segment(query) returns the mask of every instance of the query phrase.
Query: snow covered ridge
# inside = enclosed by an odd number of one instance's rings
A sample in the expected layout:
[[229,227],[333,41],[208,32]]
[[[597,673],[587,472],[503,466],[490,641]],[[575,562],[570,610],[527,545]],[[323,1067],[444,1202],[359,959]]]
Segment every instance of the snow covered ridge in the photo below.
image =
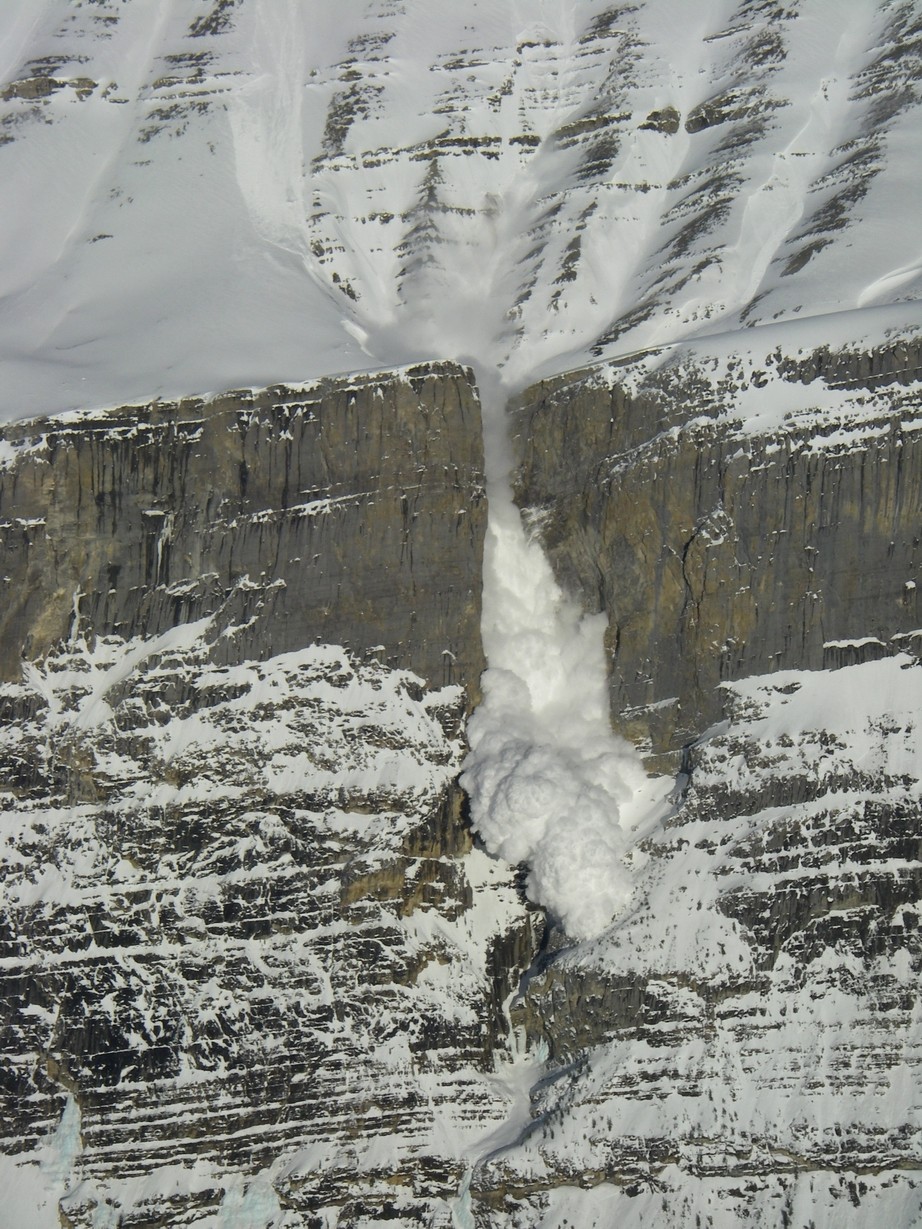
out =
[[0,167],[6,208],[0,251],[0,352],[4,417],[305,378],[424,357],[458,357],[471,340],[467,316],[477,315],[479,360],[505,369],[510,386],[604,357],[707,333],[915,299],[921,286],[912,223],[917,192],[917,4],[856,0],[843,27],[839,0],[805,0],[780,6],[654,0],[615,10],[601,0],[541,0],[530,7],[474,0],[462,9],[443,0],[344,0],[333,9],[323,0],[192,0],[185,4],[8,0],[0,14]]
[[634,414],[636,421],[618,420],[616,433],[630,446],[644,429],[648,441],[655,440],[657,423],[678,431],[699,422],[718,426],[726,438],[814,434],[819,448],[824,434],[897,416],[902,408],[909,422],[916,415],[918,385],[922,379],[922,305],[902,304],[814,316],[753,329],[703,335],[691,341],[671,342],[561,373],[521,391],[511,404],[513,413],[543,397],[561,408],[584,388],[606,389],[619,398],[619,405],[635,401],[643,412]]
[[832,314],[666,345],[587,370],[564,374],[551,384],[558,396],[568,385],[586,381],[650,403],[650,414],[667,418],[677,428],[692,424],[695,416],[718,423],[728,437],[777,436],[797,432],[812,436],[815,448],[843,446],[849,431],[893,422],[904,409],[907,431],[918,414],[918,386],[922,376],[922,306],[906,304]]

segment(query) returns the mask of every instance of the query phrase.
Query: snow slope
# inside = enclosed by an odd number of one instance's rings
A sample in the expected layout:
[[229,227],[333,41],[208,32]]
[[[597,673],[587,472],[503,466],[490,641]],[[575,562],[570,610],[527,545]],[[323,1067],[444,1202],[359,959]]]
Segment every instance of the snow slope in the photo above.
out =
[[421,358],[473,355],[513,386],[601,355],[767,322],[918,298],[922,260],[914,219],[919,12],[915,3],[825,0],[783,5],[659,0],[615,9],[601,0],[451,4],[448,0],[279,0],[66,3],[62,0],[7,0],[0,12],[2,234],[0,238],[0,353],[4,418],[323,374]]

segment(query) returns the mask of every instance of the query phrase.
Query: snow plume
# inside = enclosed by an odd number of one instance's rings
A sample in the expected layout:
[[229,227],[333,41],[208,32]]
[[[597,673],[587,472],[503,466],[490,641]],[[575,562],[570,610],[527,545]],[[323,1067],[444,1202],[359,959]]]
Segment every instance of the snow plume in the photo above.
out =
[[471,749],[461,779],[471,798],[473,823],[489,850],[512,862],[529,863],[528,895],[559,919],[570,936],[587,939],[603,930],[627,901],[631,885],[624,859],[627,845],[619,814],[643,776],[635,751],[611,733],[603,643],[605,616],[584,614],[559,588],[539,544],[528,538],[511,495],[502,387],[481,373],[479,378],[484,414],[491,520],[485,548],[483,632],[488,668],[483,678],[483,700],[467,727]]

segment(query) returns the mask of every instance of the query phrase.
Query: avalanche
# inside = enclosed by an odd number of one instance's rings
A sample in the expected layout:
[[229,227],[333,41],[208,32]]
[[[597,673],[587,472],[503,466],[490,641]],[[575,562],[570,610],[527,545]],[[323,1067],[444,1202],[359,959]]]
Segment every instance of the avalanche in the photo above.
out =
[[[483,408],[490,515],[483,583],[484,701],[469,722],[464,779],[476,828],[491,852],[529,866],[528,890],[584,947],[617,965],[633,935],[684,957],[700,932],[676,933],[686,883],[659,881],[638,844],[670,783],[647,781],[635,751],[610,732],[604,614],[585,612],[562,591],[538,543],[529,538],[513,499],[514,443],[507,433],[506,404],[528,385],[589,365],[602,386],[669,370],[693,376],[695,391],[743,436],[788,428],[808,414],[828,425],[827,443],[846,409],[858,425],[874,398],[824,385],[805,411],[794,380],[764,384],[767,356],[807,354],[819,344],[860,347],[901,337],[921,324],[922,263],[917,243],[919,4],[900,0],[801,0],[773,7],[725,0],[647,0],[615,8],[606,0],[338,0],[241,0],[240,4],[7,0],[0,15],[0,164],[5,208],[0,248],[2,419],[281,382],[439,358],[457,359],[475,370]],[[274,1196],[232,1191],[221,1214],[229,1226],[275,1213]],[[602,1194],[579,1200],[556,1191],[547,1214],[607,1216]],[[707,932],[724,965],[741,953],[738,931],[722,914]],[[803,685],[803,699],[828,707],[835,688],[824,678]],[[890,684],[899,664],[859,676]],[[682,875],[710,864],[696,845]],[[764,710],[788,734],[776,696]],[[720,731],[709,731],[713,756],[724,755]],[[616,1083],[621,1054],[599,1074]],[[553,1104],[563,1083],[540,1093]],[[643,1206],[657,1216],[652,1186]]]
[[[0,152],[8,209],[0,261],[0,337],[7,416],[320,374],[436,356],[469,360],[477,370],[486,417],[491,516],[485,584],[486,699],[470,729],[473,753],[466,770],[476,824],[491,849],[531,863],[531,891],[578,935],[601,929],[629,893],[619,812],[643,784],[637,761],[608,731],[602,618],[582,619],[559,590],[510,501],[504,402],[526,383],[591,359],[721,333],[739,347],[739,329],[812,314],[914,298],[919,264],[888,253],[910,248],[912,121],[898,94],[884,106],[853,86],[879,72],[878,46],[899,35],[899,6],[856,4],[840,38],[828,39],[841,8],[827,0],[768,24],[726,0],[694,6],[666,0],[614,11],[600,0],[457,5],[411,0],[400,9],[348,0],[333,12],[322,0],[248,0],[230,20],[189,24],[184,7],[136,0],[101,30],[89,8],[38,0],[6,6],[0,31],[7,80],[37,80],[30,49],[49,36],[80,48],[53,69],[44,104],[13,88]],[[848,203],[850,261],[832,255],[828,240]],[[844,140],[858,131],[861,153],[844,159]]]

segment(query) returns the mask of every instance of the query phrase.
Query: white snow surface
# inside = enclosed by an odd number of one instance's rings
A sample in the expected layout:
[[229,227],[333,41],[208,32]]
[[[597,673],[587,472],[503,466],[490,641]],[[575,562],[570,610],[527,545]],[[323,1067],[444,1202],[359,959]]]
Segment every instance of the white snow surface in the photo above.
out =
[[[4,223],[0,237],[0,416],[6,418],[325,375],[339,371],[471,353],[514,387],[602,356],[775,322],[919,299],[922,253],[914,221],[918,182],[916,93],[908,88],[919,54],[908,32],[919,6],[890,0],[799,0],[777,17],[733,0],[648,0],[615,10],[604,0],[369,0],[242,0],[211,19],[212,0],[96,0],[6,0],[0,8],[0,192]],[[899,70],[885,57],[903,39]],[[675,132],[656,130],[673,107]]]

